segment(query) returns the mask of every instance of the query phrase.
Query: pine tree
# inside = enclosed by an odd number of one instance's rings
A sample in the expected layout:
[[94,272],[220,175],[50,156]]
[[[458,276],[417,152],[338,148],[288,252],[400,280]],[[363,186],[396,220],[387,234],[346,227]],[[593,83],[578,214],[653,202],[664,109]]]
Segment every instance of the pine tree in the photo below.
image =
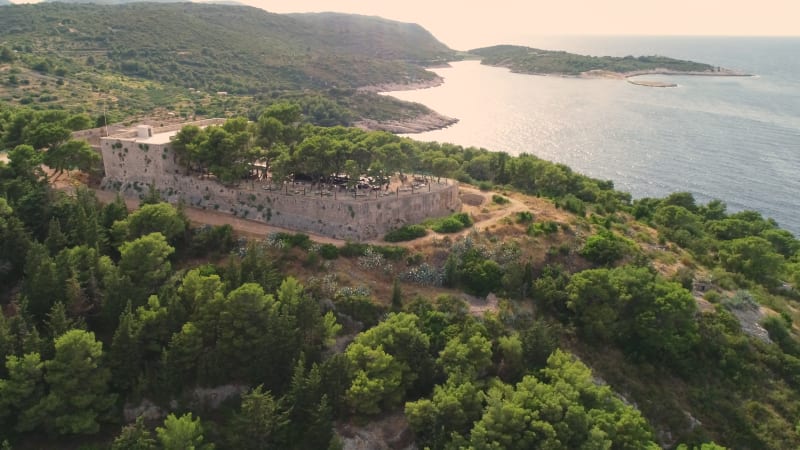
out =
[[68,242],[66,234],[62,230],[60,220],[54,216],[50,221],[48,228],[48,234],[44,243],[52,257],[57,254],[64,248],[68,246]]
[[55,340],[55,357],[45,363],[46,372],[45,379],[50,389],[48,396],[41,401],[48,414],[48,428],[53,428],[60,434],[90,434],[99,431],[98,419],[109,411],[115,400],[114,395],[108,393],[109,370],[100,365],[102,354],[102,343],[96,341],[93,333],[80,330],[70,330]]
[[120,317],[118,326],[114,334],[107,358],[112,376],[111,382],[117,392],[128,392],[133,386],[140,372],[141,353],[138,343],[138,328],[136,319],[131,310],[131,305],[129,301]]
[[151,433],[145,426],[143,416],[139,416],[135,422],[124,427],[119,435],[114,441],[110,450],[156,450],[156,442]]
[[403,307],[402,298],[402,293],[401,288],[399,282],[396,277],[393,282],[391,300],[391,312],[401,312]]

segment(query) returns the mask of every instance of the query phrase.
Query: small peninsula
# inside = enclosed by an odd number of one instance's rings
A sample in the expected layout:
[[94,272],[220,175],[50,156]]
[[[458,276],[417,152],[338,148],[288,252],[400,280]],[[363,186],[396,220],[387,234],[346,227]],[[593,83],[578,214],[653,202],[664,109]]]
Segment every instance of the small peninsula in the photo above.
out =
[[[748,74],[699,62],[675,59],[662,56],[627,56],[623,57],[579,55],[562,51],[553,51],[513,45],[499,45],[470,50],[469,53],[480,58],[483,65],[509,68],[513,72],[529,74],[569,76],[593,78],[627,78],[635,76],[652,74],[677,75],[736,76],[750,76]],[[639,80],[631,84],[652,87],[674,87],[673,83],[649,82]]]

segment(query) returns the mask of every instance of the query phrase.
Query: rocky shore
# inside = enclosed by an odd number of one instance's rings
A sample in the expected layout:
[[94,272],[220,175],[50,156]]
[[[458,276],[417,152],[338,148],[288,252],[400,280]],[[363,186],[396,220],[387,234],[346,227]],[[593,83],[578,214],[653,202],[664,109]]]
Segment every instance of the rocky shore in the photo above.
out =
[[396,91],[402,91],[422,89],[430,88],[440,86],[444,81],[443,77],[436,76],[429,80],[424,80],[407,83],[386,83],[359,87],[357,91],[367,92],[382,93]]
[[352,125],[366,130],[379,131],[386,131],[399,134],[407,134],[420,133],[445,128],[458,122],[458,119],[445,116],[435,112],[430,112],[413,118],[381,121],[366,119],[356,122]]

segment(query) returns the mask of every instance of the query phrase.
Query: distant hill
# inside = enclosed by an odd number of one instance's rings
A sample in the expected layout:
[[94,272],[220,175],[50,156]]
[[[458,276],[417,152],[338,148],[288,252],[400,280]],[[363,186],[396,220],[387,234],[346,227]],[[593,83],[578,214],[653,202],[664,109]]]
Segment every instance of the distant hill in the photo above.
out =
[[469,53],[479,56],[484,64],[509,68],[513,71],[522,73],[578,75],[590,71],[608,71],[622,74],[640,71],[651,71],[657,69],[664,69],[681,72],[713,72],[715,67],[706,64],[669,58],[661,56],[617,57],[603,56],[599,57],[574,54],[562,51],[551,51],[521,46],[507,45],[494,46],[470,50]]
[[8,0],[0,0],[0,6],[11,5],[11,2]]
[[[47,102],[67,108],[99,109],[97,102],[110,102],[124,116],[158,107],[205,114],[250,113],[251,109],[279,97],[305,98],[319,94],[352,112],[333,111],[333,115],[383,120],[401,115],[414,116],[428,109],[373,94],[354,94],[356,87],[424,82],[436,78],[422,66],[455,58],[455,53],[420,26],[373,17],[326,14],[278,15],[247,6],[188,3],[130,3],[111,5],[54,2],[11,6],[0,13],[0,45],[12,49],[20,72],[5,84],[0,81],[0,100],[24,103]],[[313,100],[315,110],[323,117],[330,112],[330,104]],[[226,99],[202,97],[217,92],[228,93]],[[129,0],[98,0],[102,2],[125,2]],[[41,82],[53,88],[38,89]]]
[[398,22],[377,17],[336,13],[305,13],[303,14],[290,14],[290,16],[306,24],[327,42],[334,42],[351,52],[382,59],[399,59],[427,63],[437,60],[452,60],[453,51],[436,39],[433,35],[418,24]]
[[[236,93],[252,93],[269,89],[348,87],[431,78],[433,75],[410,63],[446,59],[454,53],[420,27],[361,16],[325,15],[293,16],[272,14],[253,7],[186,3],[132,3],[115,6],[78,4],[50,3],[34,5],[18,5],[4,12],[0,20],[0,39],[11,42],[26,42],[34,53],[48,55],[54,58],[94,56],[95,63],[105,63],[125,74],[189,86]],[[402,49],[407,42],[413,49]]]

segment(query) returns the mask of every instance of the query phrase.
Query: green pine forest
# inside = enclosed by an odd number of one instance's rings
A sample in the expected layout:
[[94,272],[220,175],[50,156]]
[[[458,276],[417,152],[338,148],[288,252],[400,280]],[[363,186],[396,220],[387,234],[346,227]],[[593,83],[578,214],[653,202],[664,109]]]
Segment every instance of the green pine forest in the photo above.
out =
[[[420,142],[386,133],[348,128],[345,122],[322,123],[308,106],[308,98],[265,85],[265,98],[254,97],[221,127],[182,129],[175,147],[188,170],[219,173],[221,182],[234,182],[254,159],[269,161],[275,173],[324,173],[332,167],[380,176],[401,172],[453,178],[483,191],[491,201],[480,207],[491,213],[519,203],[527,206],[481,232],[468,229],[485,214],[481,209],[394,230],[382,243],[318,243],[303,233],[275,233],[258,239],[239,235],[230,227],[191,224],[185,206],[162,203],[158,190],[142,188],[139,207],[130,212],[121,198],[103,204],[87,185],[65,192],[51,183],[77,169],[96,181],[101,166],[97,153],[69,133],[96,125],[92,109],[64,103],[0,101],[0,220],[0,448],[139,449],[337,449],[352,445],[353,435],[388,424],[405,431],[390,445],[437,449],[721,449],[783,449],[800,447],[800,310],[800,240],[755,211],[728,212],[722,199],[699,205],[690,194],[678,192],[663,198],[633,199],[608,181],[593,179],[526,153],[516,156],[472,147]],[[0,64],[32,75],[36,58],[50,61],[53,78],[27,92],[41,92],[60,78],[69,87],[82,56],[57,58],[53,47],[75,26],[58,22],[91,14],[99,34],[104,21],[133,10],[157,18],[174,8],[217,17],[252,9],[184,4],[112,6],[50,4],[0,8],[0,22],[18,24],[15,33],[0,25]],[[449,56],[434,44],[422,54],[406,54],[389,39],[380,55],[364,55],[357,37],[349,48],[360,62],[353,80],[386,63],[414,65]],[[252,20],[307,21],[305,42],[296,49],[275,44],[274,52],[310,51],[312,39],[329,40],[348,23],[377,20],[346,16],[297,18],[265,14]],[[116,75],[121,83],[168,86],[170,71],[153,66],[151,75]],[[200,63],[191,83],[213,85],[223,71]],[[113,51],[127,51],[119,42],[93,62],[119,74]],[[464,298],[481,298],[496,294],[497,307],[479,313]],[[153,104],[133,103],[117,114],[145,114]],[[231,81],[248,87],[249,71],[230,71]],[[318,101],[338,107],[327,87],[313,94]],[[331,65],[330,81],[353,87],[362,81],[339,80]],[[29,41],[31,51],[14,49],[19,36]],[[213,55],[225,53],[212,42],[206,44]],[[330,64],[354,65],[344,57]],[[379,20],[380,27],[403,27]]]

